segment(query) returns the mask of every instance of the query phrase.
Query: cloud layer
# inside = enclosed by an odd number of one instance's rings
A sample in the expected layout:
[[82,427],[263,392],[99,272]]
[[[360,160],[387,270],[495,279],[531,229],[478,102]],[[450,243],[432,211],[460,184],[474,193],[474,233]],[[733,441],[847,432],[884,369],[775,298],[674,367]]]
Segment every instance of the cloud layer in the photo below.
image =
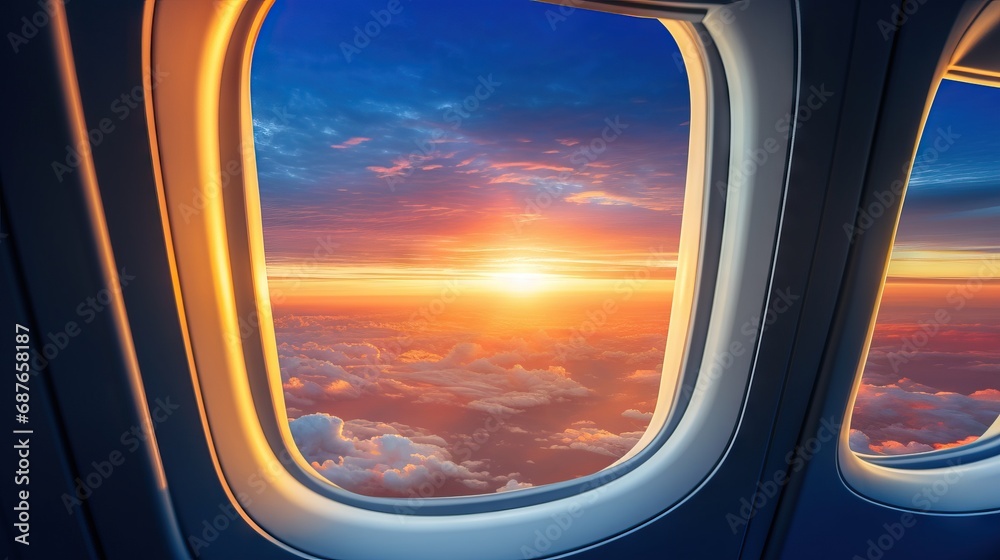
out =
[[421,486],[439,488],[449,481],[454,481],[475,490],[484,491],[494,479],[488,472],[481,470],[484,464],[471,461],[455,462],[443,439],[403,425],[354,420],[346,422],[337,417],[324,414],[310,414],[290,421],[290,427],[297,446],[314,468],[333,483],[356,492],[378,495],[388,493],[403,496],[415,494]]
[[[564,366],[526,367],[522,364],[552,360],[553,351],[532,351],[528,345],[513,347],[509,344],[490,351],[475,343],[456,343],[441,355],[425,350],[399,348],[392,352],[393,338],[382,342],[391,349],[379,348],[370,343],[317,343],[315,330],[291,332],[281,329],[279,352],[282,368],[283,386],[288,404],[299,409],[306,409],[320,402],[359,398],[366,394],[388,394],[400,396],[418,404],[458,406],[487,413],[508,415],[517,414],[529,409],[592,396],[592,391],[574,379]],[[323,324],[324,318],[305,319],[300,317],[295,320]],[[326,337],[337,338],[343,331],[326,332]],[[446,344],[447,336],[434,345]]]
[[643,433],[639,431],[626,432],[618,434],[594,427],[580,426],[582,427],[569,427],[561,433],[552,435],[548,439],[551,443],[548,449],[568,449],[585,451],[618,459],[627,453],[637,444]]
[[903,378],[900,383],[884,386],[862,385],[857,396],[851,434],[851,448],[857,452],[895,455],[953,447],[973,441],[985,432],[1000,414],[1000,391],[993,389],[978,391],[968,395],[938,391]]

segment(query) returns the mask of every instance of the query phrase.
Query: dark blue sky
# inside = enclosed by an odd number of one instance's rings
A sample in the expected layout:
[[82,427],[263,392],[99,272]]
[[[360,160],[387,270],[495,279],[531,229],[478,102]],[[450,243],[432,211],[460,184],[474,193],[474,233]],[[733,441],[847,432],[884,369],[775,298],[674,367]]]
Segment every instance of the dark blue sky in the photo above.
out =
[[908,189],[896,242],[897,249],[971,250],[992,253],[1000,252],[1000,89],[946,80],[940,86],[926,124]]

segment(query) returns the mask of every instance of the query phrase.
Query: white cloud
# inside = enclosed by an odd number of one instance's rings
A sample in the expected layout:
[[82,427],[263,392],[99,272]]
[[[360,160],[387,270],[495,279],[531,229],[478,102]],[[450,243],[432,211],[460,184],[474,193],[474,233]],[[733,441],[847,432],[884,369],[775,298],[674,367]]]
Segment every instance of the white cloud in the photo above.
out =
[[601,429],[590,427],[575,428],[569,427],[561,433],[549,436],[548,440],[552,443],[547,449],[570,449],[586,451],[612,457],[616,459],[622,457],[637,444],[643,433],[640,431],[628,432],[617,434]]
[[439,489],[447,480],[454,480],[470,488],[485,489],[493,479],[487,471],[477,470],[483,466],[481,462],[454,463],[443,439],[400,424],[389,424],[358,420],[345,422],[338,417],[325,414],[312,414],[290,421],[290,428],[297,447],[318,472],[335,484],[351,491],[368,494],[392,493],[404,496],[427,482]]
[[622,413],[622,417],[640,422],[647,423],[651,420],[653,416],[653,412],[642,412],[638,410],[634,409],[628,409]]
[[662,378],[662,374],[660,370],[644,369],[637,370],[633,373],[625,377],[626,381],[629,381],[646,384],[659,385]]
[[495,490],[496,493],[499,493],[534,487],[532,483],[523,483],[519,482],[515,479],[510,479],[505,485],[500,487]]

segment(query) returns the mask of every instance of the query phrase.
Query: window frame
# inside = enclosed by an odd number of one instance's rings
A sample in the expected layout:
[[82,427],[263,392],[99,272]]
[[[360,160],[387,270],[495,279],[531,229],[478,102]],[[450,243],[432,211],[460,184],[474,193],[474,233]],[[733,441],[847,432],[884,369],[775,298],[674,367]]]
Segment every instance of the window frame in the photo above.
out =
[[[162,68],[175,77],[151,91],[150,134],[158,161],[165,226],[172,241],[177,270],[175,290],[194,364],[192,380],[200,395],[203,434],[213,450],[216,471],[240,515],[260,533],[300,552],[341,558],[452,557],[508,558],[519,555],[556,516],[572,514],[571,525],[544,554],[580,549],[631,530],[669,512],[704,484],[728,452],[740,424],[760,333],[742,334],[743,318],[759,315],[767,297],[792,139],[781,145],[770,163],[733,185],[747,152],[774,133],[763,124],[777,122],[795,106],[796,59],[792,11],[782,2],[743,4],[739,7],[677,1],[644,3],[682,21],[661,19],[681,47],[692,88],[691,145],[678,273],[664,375],[653,421],[636,450],[608,469],[577,480],[501,495],[409,500],[364,497],[335,488],[309,466],[292,441],[285,414],[265,269],[249,98],[249,71],[254,41],[273,0],[224,0],[197,5],[156,2],[146,37],[146,69]],[[730,363],[717,377],[708,374],[714,360],[728,357]],[[617,12],[632,13],[622,2],[607,2]],[[727,264],[726,275],[717,274],[721,262]],[[743,351],[733,355],[733,344],[742,344]],[[265,492],[257,493],[255,484],[263,481]],[[601,515],[583,515],[599,507]]]
[[[837,453],[838,471],[844,484],[860,498],[907,511],[941,514],[984,514],[1000,510],[1000,486],[995,484],[996,473],[1000,471],[1000,417],[977,441],[959,447],[895,456],[883,456],[854,452],[849,445],[850,429],[842,430]],[[875,227],[865,232],[866,240],[856,245],[853,257],[855,268],[845,281],[845,295],[855,294],[847,312],[864,328],[863,346],[859,352],[853,349],[853,336],[843,337],[831,350],[846,357],[838,367],[853,375],[853,384],[846,404],[843,425],[849,427],[875,329],[891,256],[892,245],[905,202],[912,165],[905,174],[903,194],[886,213],[895,212],[890,228]],[[996,72],[987,68],[977,70],[969,59],[969,53],[982,54],[983,48],[995,48],[1000,26],[1000,1],[970,0],[958,16],[944,52],[933,53],[940,58],[929,84],[917,135],[908,162],[913,163],[940,83],[945,78],[988,86],[1000,87]],[[878,281],[874,306],[866,306],[865,294],[869,284]],[[881,274],[874,279],[863,277],[863,272],[877,263]],[[919,32],[914,24],[898,30],[903,40],[914,40],[906,31]],[[872,202],[874,180],[870,179],[862,206]],[[933,501],[918,501],[917,497],[929,489],[935,492]],[[946,489],[942,494],[937,491],[943,483]]]

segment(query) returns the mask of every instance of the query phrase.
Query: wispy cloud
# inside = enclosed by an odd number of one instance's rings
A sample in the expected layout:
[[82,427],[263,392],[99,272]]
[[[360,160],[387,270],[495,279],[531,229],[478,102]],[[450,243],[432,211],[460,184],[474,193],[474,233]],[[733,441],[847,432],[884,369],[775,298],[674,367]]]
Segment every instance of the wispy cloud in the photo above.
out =
[[371,138],[363,137],[353,137],[340,144],[332,145],[331,144],[331,148],[338,149],[346,149],[352,147],[357,146],[361,144],[372,140]]

